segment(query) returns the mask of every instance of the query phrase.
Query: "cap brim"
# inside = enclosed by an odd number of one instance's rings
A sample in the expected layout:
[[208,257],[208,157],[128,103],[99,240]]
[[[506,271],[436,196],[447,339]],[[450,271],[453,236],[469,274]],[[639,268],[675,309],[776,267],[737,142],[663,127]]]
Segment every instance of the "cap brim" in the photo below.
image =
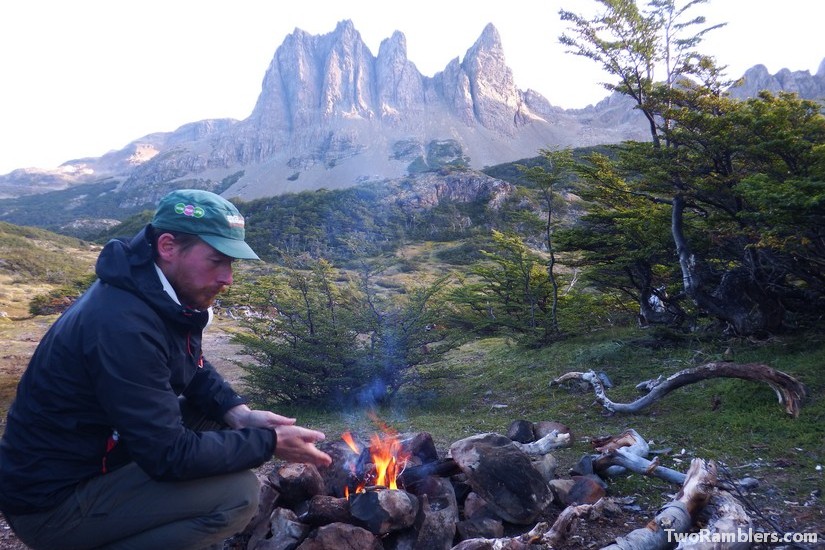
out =
[[251,248],[248,244],[241,240],[233,239],[211,235],[198,235],[202,240],[223,254],[230,257],[238,259],[261,260]]

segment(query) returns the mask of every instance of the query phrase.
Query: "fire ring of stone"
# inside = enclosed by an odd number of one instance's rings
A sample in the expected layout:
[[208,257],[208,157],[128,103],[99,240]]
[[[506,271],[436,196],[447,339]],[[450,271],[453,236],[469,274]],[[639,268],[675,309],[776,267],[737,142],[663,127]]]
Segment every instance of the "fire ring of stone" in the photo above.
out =
[[552,501],[553,497],[546,482],[538,471],[532,466],[529,456],[516,447],[510,439],[498,434],[489,433],[473,436],[453,443],[450,448],[450,456],[467,476],[470,485],[503,520],[516,524],[525,525],[532,523]]

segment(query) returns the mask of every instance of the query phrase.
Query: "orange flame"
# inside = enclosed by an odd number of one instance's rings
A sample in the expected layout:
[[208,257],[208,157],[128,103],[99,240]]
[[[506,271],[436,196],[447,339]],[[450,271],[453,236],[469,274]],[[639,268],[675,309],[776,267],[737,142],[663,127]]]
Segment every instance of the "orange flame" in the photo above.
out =
[[[370,439],[369,451],[371,460],[375,468],[374,472],[362,483],[356,487],[355,492],[363,492],[367,484],[386,487],[390,489],[398,489],[397,478],[403,471],[410,457],[409,453],[404,451],[398,437],[397,432],[385,424],[371,412],[370,417],[383,433],[383,437],[378,434],[373,434]],[[350,432],[345,432],[341,437],[357,455],[361,452]],[[345,497],[349,497],[349,488],[345,487],[344,491]]]
[[371,458],[376,468],[374,484],[392,489],[397,489],[397,478],[406,463],[406,458],[400,456],[402,453],[401,446],[397,438],[393,435],[382,439],[376,433],[371,437],[370,446]]
[[357,454],[360,454],[361,450],[360,449],[354,440],[351,433],[348,431],[342,434],[342,438],[352,451]]

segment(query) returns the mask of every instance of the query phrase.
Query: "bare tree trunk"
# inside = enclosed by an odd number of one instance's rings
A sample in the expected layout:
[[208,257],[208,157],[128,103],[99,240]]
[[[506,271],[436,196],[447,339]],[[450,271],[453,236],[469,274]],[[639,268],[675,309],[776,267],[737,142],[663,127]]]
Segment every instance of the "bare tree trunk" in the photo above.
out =
[[683,224],[684,220],[685,197],[678,193],[672,198],[672,209],[671,230],[682,275],[684,292],[698,307],[717,319],[725,322],[736,335],[745,336],[777,329],[781,325],[784,311],[779,301],[755,282],[756,273],[740,268],[730,269],[724,273],[715,289],[710,293],[705,290],[702,278],[702,263],[693,253],[685,236]]
[[558,298],[559,290],[558,283],[554,269],[556,261],[552,239],[552,194],[546,197],[548,207],[548,211],[545,230],[546,230],[546,240],[549,253],[549,260],[547,268],[548,277],[552,286],[551,323],[550,329],[553,334],[558,333]]

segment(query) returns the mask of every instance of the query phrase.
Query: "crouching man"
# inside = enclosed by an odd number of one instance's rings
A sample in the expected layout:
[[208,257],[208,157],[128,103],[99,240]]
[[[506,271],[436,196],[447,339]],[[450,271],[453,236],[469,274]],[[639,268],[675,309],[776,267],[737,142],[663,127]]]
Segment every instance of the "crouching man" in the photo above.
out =
[[[326,465],[332,460],[315,446],[325,434],[295,425],[295,420],[267,411],[250,409],[204,358],[201,351],[202,332],[210,320],[213,301],[232,281],[233,260],[259,258],[244,240],[244,220],[234,205],[212,192],[179,189],[162,198],[152,222],[130,240],[112,240],[103,248],[96,265],[97,282],[48,329],[21,379],[0,446],[0,510],[21,540],[34,549],[192,549],[224,546],[222,542],[243,528],[257,510],[260,488],[252,469],[275,456],[288,461]],[[182,418],[181,398],[197,413],[229,428],[198,432]]]

